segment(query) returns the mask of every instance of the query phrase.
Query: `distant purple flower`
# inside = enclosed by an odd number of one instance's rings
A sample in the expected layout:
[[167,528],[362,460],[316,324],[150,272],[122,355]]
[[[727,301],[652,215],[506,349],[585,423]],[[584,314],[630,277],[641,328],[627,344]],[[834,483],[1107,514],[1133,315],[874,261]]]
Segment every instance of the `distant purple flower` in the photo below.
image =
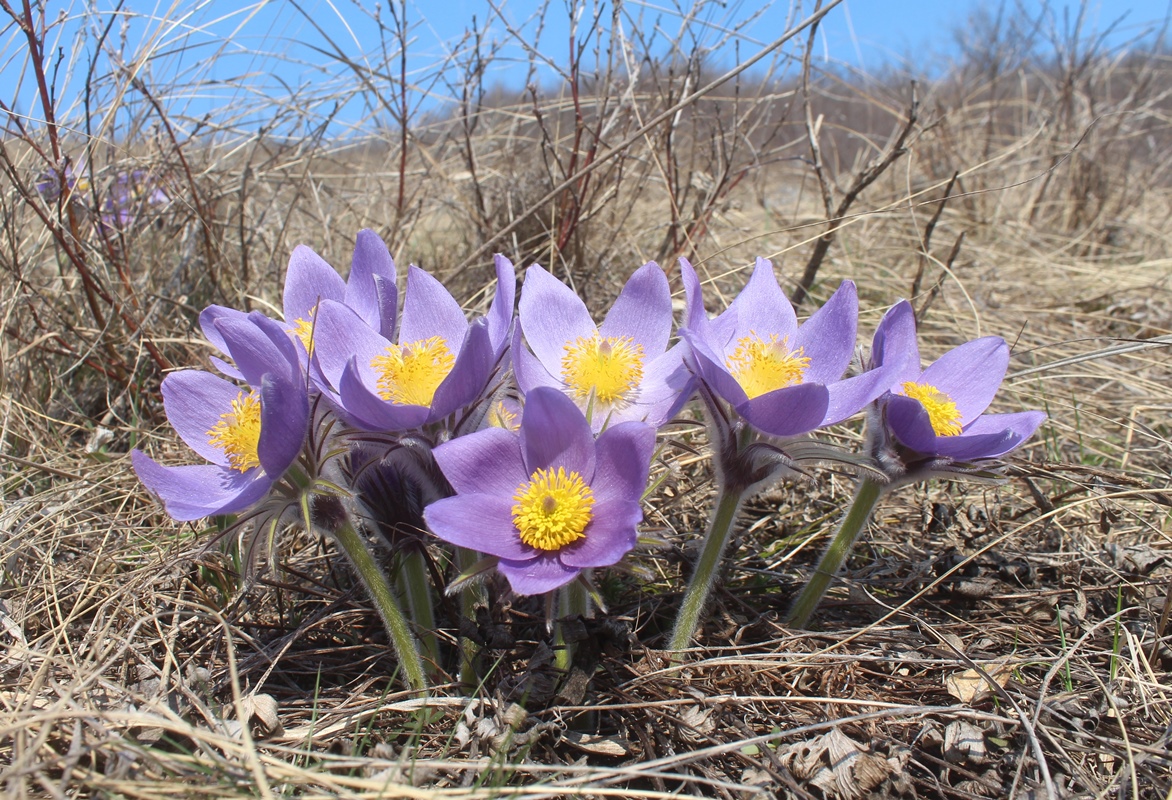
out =
[[379,431],[401,431],[438,421],[478,400],[501,363],[507,347],[516,282],[510,261],[498,256],[496,266],[499,284],[488,314],[469,325],[460,306],[437,280],[415,266],[410,268],[397,344],[384,332],[371,327],[355,309],[329,299],[321,301],[315,324],[315,354],[326,389],[352,422],[362,428]]
[[906,300],[888,313],[877,329],[874,360],[897,359],[901,366],[893,371],[889,392],[877,402],[882,427],[905,449],[903,460],[939,457],[964,462],[1000,458],[1024,443],[1047,417],[1042,411],[1031,411],[1003,414],[984,414],[997,392],[1009,364],[1009,347],[1002,338],[994,336],[969,341],[947,352],[921,372],[912,311]]
[[435,459],[458,494],[428,505],[423,515],[433,533],[445,541],[499,558],[497,567],[518,594],[540,594],[572,581],[584,569],[614,565],[636,545],[636,527],[642,519],[640,500],[646,486],[655,437],[654,428],[636,421],[610,426],[595,440],[582,412],[568,397],[553,389],[539,386],[528,395],[519,433],[493,427],[453,439],[434,450]]
[[49,203],[55,203],[62,197],[62,177],[65,188],[69,193],[89,191],[90,184],[84,173],[85,169],[84,164],[79,169],[75,170],[72,164],[67,164],[61,176],[56,171],[48,170],[39,174],[34,185],[37,192]]
[[241,512],[261,500],[299,456],[309,421],[309,408],[305,385],[294,346],[281,325],[255,312],[244,318],[220,320],[217,325],[221,339],[249,386],[244,389],[214,374],[198,370],[175,371],[163,380],[162,391],[167,418],[183,440],[211,464],[164,467],[137,449],[132,454],[133,467],[142,483],[163,501],[168,514],[178,520],[192,520],[211,515]]
[[156,176],[145,170],[135,170],[118,172],[103,201],[100,216],[101,225],[120,230],[127,230],[134,226],[148,209],[160,209],[170,204],[170,198],[162,188]]
[[842,380],[854,352],[857,321],[857,297],[854,284],[848,280],[804,323],[799,326],[794,310],[777,283],[770,261],[759,258],[748,284],[723,313],[709,321],[704,309],[699,280],[692,266],[684,259],[680,260],[687,297],[687,318],[681,334],[690,347],[694,366],[706,387],[732,405],[742,418],[762,432],[776,436],[795,436],[847,419],[891,385],[884,374],[891,365]]
[[[571,397],[582,410],[589,410],[593,431],[624,421],[644,421],[656,427],[668,420],[690,396],[691,380],[682,362],[682,347],[667,348],[672,326],[672,302],[667,278],[655,262],[649,262],[632,275],[601,325],[595,325],[583,301],[570,289],[536,264],[528,269],[519,306],[519,319],[513,356],[514,370],[519,387],[525,394],[540,386],[553,387]],[[518,344],[522,332],[530,350]]]

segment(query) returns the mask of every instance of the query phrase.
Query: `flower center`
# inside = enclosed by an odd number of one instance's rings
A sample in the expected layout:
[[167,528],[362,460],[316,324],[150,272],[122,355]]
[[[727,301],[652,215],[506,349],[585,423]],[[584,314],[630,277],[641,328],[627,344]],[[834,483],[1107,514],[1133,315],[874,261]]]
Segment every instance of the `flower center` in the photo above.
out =
[[929,384],[922,384],[908,381],[901,385],[903,394],[920,402],[927,412],[934,432],[938,436],[954,436],[963,432],[960,424],[961,416],[954,401],[946,394]]
[[502,400],[493,405],[487,415],[486,424],[491,427],[497,427],[511,431],[515,431],[519,429],[518,415],[509,409]]
[[378,372],[377,389],[380,398],[391,402],[405,405],[430,406],[436,391],[454,366],[455,358],[441,337],[434,336],[427,339],[404,345],[389,345],[384,355],[376,357],[371,361],[371,367]]
[[585,400],[592,395],[599,403],[612,404],[622,400],[639,385],[643,377],[643,348],[630,337],[602,337],[596,332],[590,337],[582,337],[572,344],[567,344],[562,361],[562,378],[578,400]]
[[254,391],[247,393],[241,391],[236,399],[232,401],[231,410],[221,415],[220,421],[207,432],[209,443],[217,447],[227,456],[230,467],[241,472],[260,466],[258,454],[258,445],[261,432],[261,405],[259,395]]
[[803,355],[803,349],[789,350],[787,337],[780,340],[773,333],[767,341],[751,332],[749,336],[741,338],[732,354],[727,359],[727,367],[750,399],[775,390],[802,383],[804,374],[811,360]]
[[593,493],[576,471],[567,472],[562,466],[555,471],[551,469],[539,469],[533,473],[529,481],[520,485],[514,495],[515,504],[512,509],[512,519],[519,532],[522,542],[532,547],[546,551],[556,551],[584,536],[583,531],[592,519]]

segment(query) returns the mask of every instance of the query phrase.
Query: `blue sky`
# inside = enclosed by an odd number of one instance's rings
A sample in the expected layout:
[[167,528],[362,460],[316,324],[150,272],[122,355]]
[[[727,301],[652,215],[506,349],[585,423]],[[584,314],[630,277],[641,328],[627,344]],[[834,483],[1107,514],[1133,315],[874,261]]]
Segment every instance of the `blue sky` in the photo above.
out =
[[[256,0],[244,3],[221,0],[125,0],[107,42],[125,42],[125,53],[149,53],[151,58],[129,63],[154,86],[175,86],[164,99],[172,110],[189,118],[238,108],[242,125],[249,108],[263,108],[268,98],[298,92],[313,111],[306,119],[322,119],[321,99],[356,88],[352,72],[335,54],[376,70],[387,61],[379,25],[392,26],[385,0],[377,17],[369,0]],[[410,33],[408,72],[421,108],[438,108],[452,91],[438,67],[451,53],[469,53],[465,34],[475,19],[487,46],[499,47],[485,83],[523,87],[527,73],[525,44],[534,47],[550,64],[538,64],[537,80],[543,84],[557,80],[555,65],[566,64],[572,4],[583,20],[600,11],[606,27],[611,25],[611,3],[598,0],[551,0],[543,28],[538,32],[535,0],[494,0],[496,11],[488,0],[396,1],[395,9],[405,14]],[[846,0],[824,20],[815,55],[826,63],[872,71],[894,64],[940,71],[956,56],[968,17],[979,7],[998,7],[970,0]],[[682,41],[687,49],[710,49],[713,61],[724,68],[746,58],[813,9],[811,1],[795,6],[782,2],[765,5],[744,0],[624,0],[621,28],[631,42],[645,36],[656,55],[666,54],[668,40]],[[87,58],[116,0],[48,0],[49,19],[63,19],[50,30],[50,44],[65,57],[57,80],[62,107],[81,97]],[[1168,16],[1172,0],[1086,2],[1081,30],[1083,38],[1110,30],[1106,42],[1115,48],[1140,39],[1152,40]],[[29,77],[21,73],[25,49],[20,36],[10,27],[0,34],[0,99],[34,115]],[[1003,14],[1040,18],[1042,39],[1060,37],[1073,28],[1080,6],[1077,2],[1014,0],[1003,4]],[[362,125],[379,116],[369,94],[344,103],[333,125]],[[697,11],[686,25],[684,19],[688,9]]]

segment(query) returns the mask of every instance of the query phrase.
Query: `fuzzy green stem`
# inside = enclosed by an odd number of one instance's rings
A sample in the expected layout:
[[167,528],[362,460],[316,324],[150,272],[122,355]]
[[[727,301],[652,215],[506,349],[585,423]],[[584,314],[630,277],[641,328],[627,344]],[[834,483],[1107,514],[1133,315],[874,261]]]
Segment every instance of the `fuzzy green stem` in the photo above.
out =
[[405,675],[408,685],[414,690],[422,693],[427,691],[427,679],[416,641],[409,624],[398,604],[393,589],[362,538],[349,520],[344,520],[331,531],[336,542],[348,558],[363,583],[387,629],[393,648]]
[[426,553],[420,548],[408,548],[402,557],[400,568],[401,578],[411,620],[419,632],[422,656],[429,666],[428,672],[434,676],[437,672],[440,664],[438,640],[435,633],[436,626],[432,596],[430,589],[430,577],[426,562]]
[[884,491],[886,484],[870,477],[862,477],[859,482],[854,499],[836,534],[818,564],[812,576],[793,605],[787,623],[790,627],[805,628],[830,584],[851,551],[855,542],[867,523],[873,510]]
[[670,641],[669,649],[678,653],[690,645],[718,572],[721,557],[728,543],[738,511],[746,491],[740,487],[722,486],[719,500],[715,508],[699,560],[696,565],[681,604]]
[[[459,671],[460,681],[464,686],[473,687],[478,685],[477,665],[479,646],[471,639],[461,636],[460,645],[460,664]],[[476,619],[476,606],[483,594],[483,590],[479,583],[465,586],[459,590],[461,616],[475,625]],[[480,559],[479,553],[464,547],[455,547],[455,561],[457,574],[462,575],[472,568]]]
[[[558,606],[558,618],[561,620],[571,616],[586,616],[589,611],[589,599],[585,586],[577,579],[559,589]],[[559,621],[555,637],[556,651],[555,661],[557,668],[565,673],[569,672],[573,662],[574,648],[573,643],[566,641],[563,624]]]

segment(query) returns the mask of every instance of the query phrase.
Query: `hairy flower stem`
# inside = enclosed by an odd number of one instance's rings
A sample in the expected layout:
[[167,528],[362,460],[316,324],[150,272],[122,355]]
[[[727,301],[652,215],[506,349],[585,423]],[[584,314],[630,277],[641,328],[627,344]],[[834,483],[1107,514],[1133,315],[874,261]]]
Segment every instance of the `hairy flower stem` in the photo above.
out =
[[722,555],[730,538],[738,511],[747,491],[740,487],[726,484],[721,487],[719,500],[715,508],[700,557],[696,565],[679,610],[668,649],[676,652],[677,660],[681,651],[690,645],[709,595],[718,573]]
[[[577,579],[559,589],[558,606],[558,615],[560,621],[573,616],[585,617],[589,611],[589,599],[585,586]],[[573,665],[574,644],[565,640],[564,624],[559,621],[555,637],[556,667],[567,674]]]
[[[462,684],[468,687],[476,687],[479,682],[477,665],[480,649],[476,642],[467,637],[460,637],[460,656],[459,677]],[[461,617],[475,625],[476,621],[476,606],[483,596],[483,587],[477,583],[464,586],[459,591]],[[462,547],[455,547],[456,570],[458,575],[462,575],[472,568],[481,558],[475,551]]]
[[362,538],[349,519],[344,519],[329,530],[341,549],[350,561],[371,598],[389,634],[394,651],[410,688],[418,692],[425,693],[427,689],[427,679],[416,641],[409,624],[398,603],[393,589]]
[[861,477],[853,502],[833,539],[818,564],[812,576],[793,605],[786,623],[793,628],[805,628],[830,584],[851,551],[855,542],[867,523],[873,510],[888,484],[871,477]]
[[419,639],[423,658],[428,664],[428,672],[433,676],[438,672],[440,661],[433,602],[430,587],[430,577],[426,561],[427,555],[421,547],[411,547],[403,554],[400,568],[403,588],[411,620],[419,632]]

